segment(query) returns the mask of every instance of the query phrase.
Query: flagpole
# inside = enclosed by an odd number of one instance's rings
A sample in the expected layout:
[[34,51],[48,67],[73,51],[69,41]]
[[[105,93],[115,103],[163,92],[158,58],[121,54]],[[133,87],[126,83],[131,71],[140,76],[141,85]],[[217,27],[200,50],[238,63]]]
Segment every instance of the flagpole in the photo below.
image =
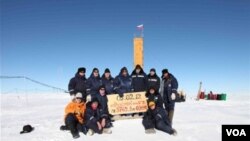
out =
[[144,35],[143,31],[144,33],[144,28],[142,23],[141,25],[138,25],[137,27],[137,31],[138,29],[139,33],[138,37],[141,37],[141,39]]
[[143,33],[144,29],[144,26],[141,31],[141,35],[142,39],[144,35]]

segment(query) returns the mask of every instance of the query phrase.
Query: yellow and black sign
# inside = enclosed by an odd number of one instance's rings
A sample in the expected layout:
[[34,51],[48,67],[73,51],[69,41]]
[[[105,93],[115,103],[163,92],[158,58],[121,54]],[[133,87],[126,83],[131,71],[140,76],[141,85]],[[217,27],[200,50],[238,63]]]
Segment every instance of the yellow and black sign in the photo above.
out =
[[124,96],[122,97],[121,98],[118,94],[108,95],[108,103],[109,113],[113,115],[122,114],[134,113],[145,112],[147,109],[147,103],[145,95],[145,92],[134,92],[132,93],[124,93]]

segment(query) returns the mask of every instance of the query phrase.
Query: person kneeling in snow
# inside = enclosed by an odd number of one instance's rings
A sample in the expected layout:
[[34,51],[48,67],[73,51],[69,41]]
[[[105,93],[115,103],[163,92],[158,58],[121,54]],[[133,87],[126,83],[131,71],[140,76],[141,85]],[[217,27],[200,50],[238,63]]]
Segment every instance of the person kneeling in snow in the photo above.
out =
[[61,126],[60,129],[63,130],[70,130],[70,131],[72,135],[75,139],[80,137],[79,132],[79,131],[84,133],[85,135],[87,132],[87,130],[84,124],[84,118],[86,107],[85,103],[83,102],[83,98],[82,93],[77,93],[74,99],[66,106],[65,111],[65,122],[66,126]]
[[149,101],[148,104],[148,109],[145,113],[143,118],[142,123],[145,129],[145,133],[148,134],[155,133],[154,127],[155,128],[162,131],[167,133],[171,135],[177,135],[177,133],[175,129],[173,129],[167,117],[167,114],[165,110],[161,107],[156,107],[156,105],[154,101]]
[[89,129],[87,134],[91,136],[92,135],[95,133],[101,134],[102,133],[111,134],[112,132],[110,128],[110,127],[107,126],[111,124],[107,122],[109,121],[106,119],[108,118],[108,114],[104,111],[103,111],[99,102],[97,98],[94,98],[90,101],[92,102],[87,103],[87,108],[85,117],[86,121],[86,125]]

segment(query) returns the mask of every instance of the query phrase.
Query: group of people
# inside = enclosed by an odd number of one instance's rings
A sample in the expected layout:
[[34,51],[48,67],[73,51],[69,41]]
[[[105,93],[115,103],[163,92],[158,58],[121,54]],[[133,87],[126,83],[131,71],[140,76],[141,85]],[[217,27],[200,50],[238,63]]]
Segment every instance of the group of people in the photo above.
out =
[[78,68],[78,69],[75,75],[70,81],[68,87],[69,92],[72,97],[72,101],[65,107],[65,125],[61,126],[61,130],[70,130],[73,138],[79,138],[79,132],[83,132],[85,134],[92,135],[95,133],[101,134],[102,133],[112,133],[110,128],[112,127],[111,116],[109,113],[107,103],[108,102],[107,95],[112,94],[118,94],[122,98],[124,93],[146,91],[146,94],[148,106],[148,110],[144,113],[142,122],[146,133],[155,133],[155,129],[163,131],[172,135],[176,135],[176,130],[172,128],[173,117],[174,113],[175,101],[178,87],[178,83],[175,77],[167,69],[163,69],[161,79],[157,74],[154,68],[150,69],[149,74],[146,74],[140,65],[137,65],[130,75],[126,67],[121,68],[120,72],[114,79],[112,76],[110,71],[107,67],[101,77],[98,69],[94,68],[88,80],[85,75],[86,71],[85,67]]

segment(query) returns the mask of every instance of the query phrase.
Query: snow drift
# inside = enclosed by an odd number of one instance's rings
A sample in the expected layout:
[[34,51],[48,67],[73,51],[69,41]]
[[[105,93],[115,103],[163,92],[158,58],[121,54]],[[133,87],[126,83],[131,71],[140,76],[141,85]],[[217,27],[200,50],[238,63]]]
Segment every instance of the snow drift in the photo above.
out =
[[[186,102],[182,103],[176,103],[176,106],[174,118],[174,123],[173,127],[178,131],[178,136],[171,136],[158,130],[155,134],[148,135],[144,133],[144,129],[141,123],[141,119],[120,120],[114,122],[114,126],[112,129],[113,133],[111,135],[105,134],[101,135],[87,136],[80,134],[81,137],[76,140],[99,141],[103,141],[107,140],[112,141],[164,141],[168,140],[175,141],[217,141],[221,140],[221,124],[250,124],[250,95],[242,96],[244,95],[232,96],[229,95],[227,101],[206,101],[204,100],[196,101],[192,98],[188,97]],[[74,140],[68,131],[60,131],[59,128],[63,123],[64,109],[70,98],[68,94],[1,94],[1,140],[4,141],[64,141]],[[25,134],[19,134],[24,124],[30,124],[36,128],[33,132]]]

